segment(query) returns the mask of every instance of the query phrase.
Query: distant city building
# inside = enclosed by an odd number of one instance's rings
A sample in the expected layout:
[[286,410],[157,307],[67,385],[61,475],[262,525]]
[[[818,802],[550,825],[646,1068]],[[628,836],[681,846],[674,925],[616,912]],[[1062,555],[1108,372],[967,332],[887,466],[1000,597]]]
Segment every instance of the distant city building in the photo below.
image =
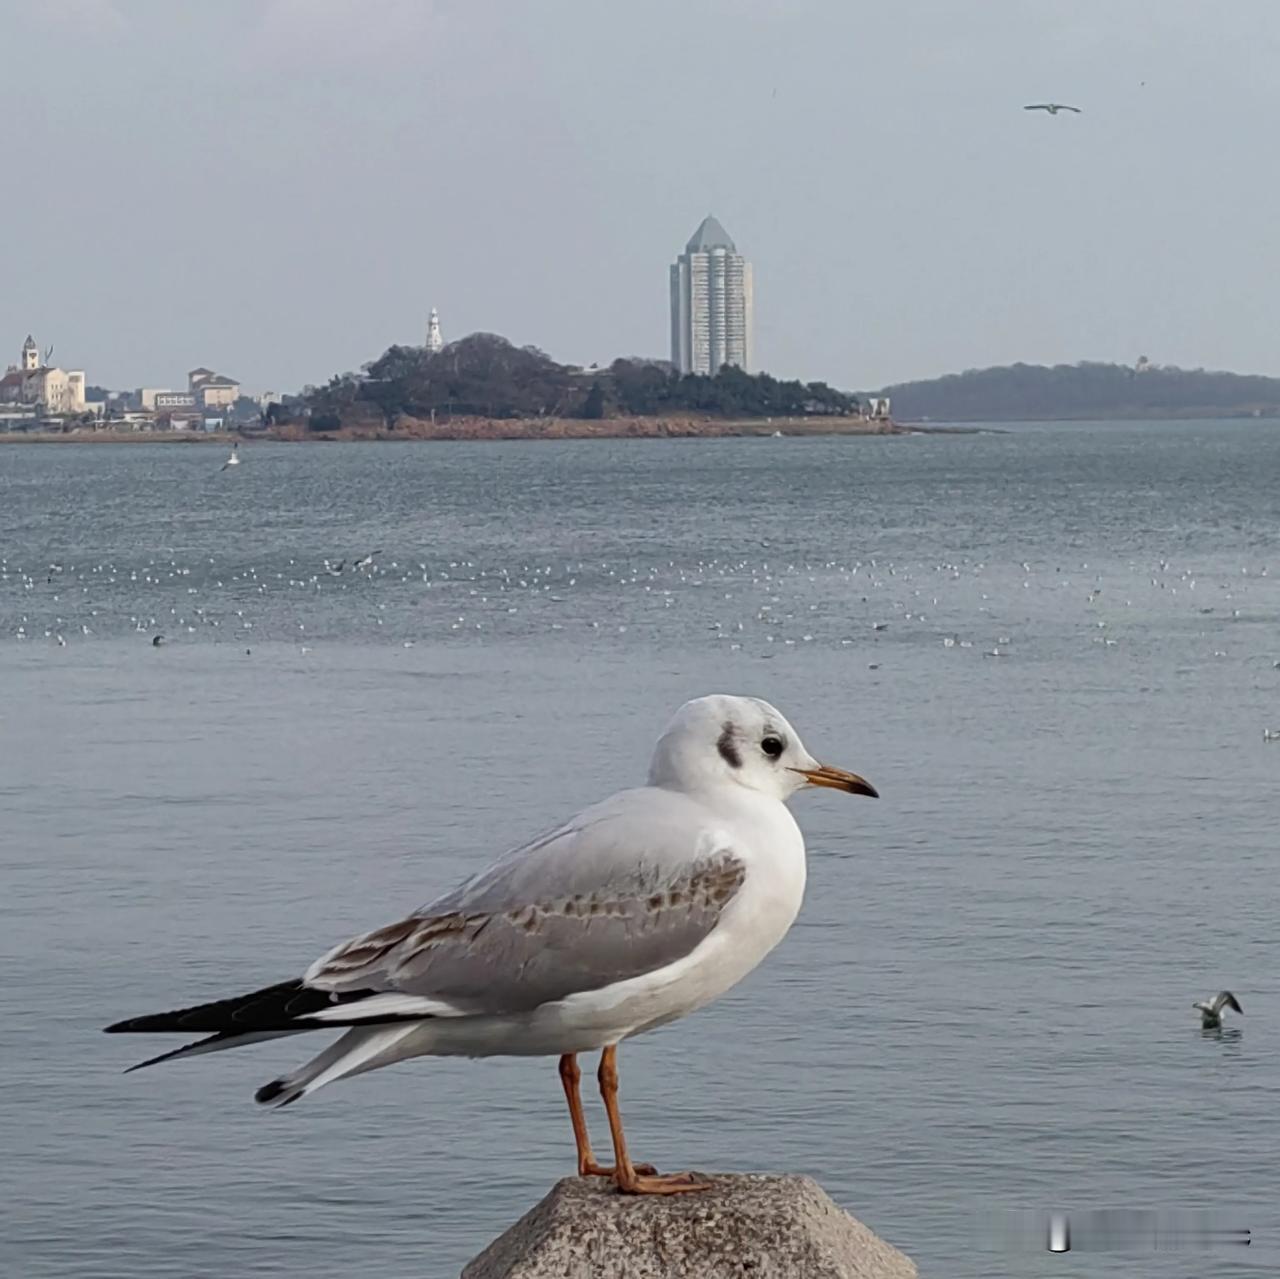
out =
[[753,281],[751,264],[737,252],[735,244],[715,217],[707,216],[670,269],[671,309],[671,361],[680,373],[716,374],[724,365],[733,365],[749,372],[752,366],[753,312]]
[[197,398],[192,392],[160,391],[150,392],[151,400],[149,405],[144,403],[143,407],[159,412],[186,409],[195,409],[197,405]]
[[210,369],[201,367],[188,373],[188,391],[195,397],[195,401],[201,408],[223,408],[232,406],[240,395],[240,384],[235,380],[216,373]]
[[45,363],[49,356],[42,359],[34,339],[29,334],[22,346],[19,365],[10,365],[0,382],[0,403],[31,406],[47,414],[75,414],[85,412],[85,373],[79,370],[65,370]]
[[428,352],[434,354],[442,350],[444,345],[437,309],[433,307],[429,315],[425,347]]

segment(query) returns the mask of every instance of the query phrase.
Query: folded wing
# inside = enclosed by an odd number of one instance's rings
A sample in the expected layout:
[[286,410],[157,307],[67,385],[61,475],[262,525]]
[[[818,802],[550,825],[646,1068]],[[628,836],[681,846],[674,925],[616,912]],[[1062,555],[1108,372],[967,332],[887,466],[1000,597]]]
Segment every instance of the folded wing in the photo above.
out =
[[745,867],[725,833],[712,826],[689,827],[686,799],[675,794],[657,804],[649,790],[641,814],[630,791],[583,813],[575,822],[513,852],[488,871],[406,919],[357,937],[330,952],[309,969],[303,981],[310,988],[336,993],[371,990],[428,1000],[440,1006],[438,1015],[517,1014],[577,992],[597,989],[661,968],[688,955],[710,934],[745,878]]

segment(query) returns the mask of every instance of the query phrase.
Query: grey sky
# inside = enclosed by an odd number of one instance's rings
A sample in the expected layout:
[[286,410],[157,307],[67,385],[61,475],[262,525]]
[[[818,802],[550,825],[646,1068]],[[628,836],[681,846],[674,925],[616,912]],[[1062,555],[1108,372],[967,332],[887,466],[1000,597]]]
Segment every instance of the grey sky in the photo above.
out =
[[[1011,360],[1137,359],[1280,374],[1280,187],[1274,143],[1280,110],[1280,2],[1266,0],[763,0],[0,0],[5,177],[1,202],[0,369],[30,331],[93,381],[115,386],[172,385],[200,363],[231,373],[252,389],[293,389],[373,358],[392,342],[421,342],[428,307],[439,306],[447,339],[485,328],[572,362],[668,352],[667,266],[706,212],[715,212],[756,267],[757,363],[773,372],[861,387]],[[1081,116],[1023,112],[1024,102],[1078,103]]]

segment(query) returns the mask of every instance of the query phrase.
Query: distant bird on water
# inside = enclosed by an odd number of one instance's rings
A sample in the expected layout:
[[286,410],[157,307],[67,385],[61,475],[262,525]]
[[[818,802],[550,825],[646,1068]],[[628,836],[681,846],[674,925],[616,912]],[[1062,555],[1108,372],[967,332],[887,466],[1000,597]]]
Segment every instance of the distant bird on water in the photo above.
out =
[[240,461],[238,454],[239,441],[235,441],[230,454],[220,470],[224,471],[230,467],[239,465]]
[[1023,110],[1034,111],[1044,111],[1051,115],[1055,115],[1062,111],[1067,111],[1075,113],[1082,113],[1081,109],[1075,106],[1058,103],[1039,103],[1026,105]]
[[1242,1015],[1243,1010],[1234,995],[1228,991],[1221,991],[1208,1002],[1195,1002],[1192,1007],[1201,1013],[1203,1029],[1215,1029],[1222,1027],[1222,1011],[1224,1007],[1229,1007],[1237,1013]]
[[355,570],[360,571],[372,566],[375,556],[381,553],[378,551],[372,551],[365,556],[355,561],[353,567]]
[[1280,730],[1267,729],[1263,728],[1263,738],[1264,742],[1280,741]]

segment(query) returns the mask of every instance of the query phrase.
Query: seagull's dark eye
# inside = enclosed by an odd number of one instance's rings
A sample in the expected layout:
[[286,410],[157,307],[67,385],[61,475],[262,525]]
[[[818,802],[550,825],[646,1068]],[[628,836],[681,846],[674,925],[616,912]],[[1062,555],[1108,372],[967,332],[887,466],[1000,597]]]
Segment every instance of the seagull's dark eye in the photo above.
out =
[[770,735],[763,738],[761,742],[761,749],[770,759],[778,759],[786,748],[783,741],[779,736]]

